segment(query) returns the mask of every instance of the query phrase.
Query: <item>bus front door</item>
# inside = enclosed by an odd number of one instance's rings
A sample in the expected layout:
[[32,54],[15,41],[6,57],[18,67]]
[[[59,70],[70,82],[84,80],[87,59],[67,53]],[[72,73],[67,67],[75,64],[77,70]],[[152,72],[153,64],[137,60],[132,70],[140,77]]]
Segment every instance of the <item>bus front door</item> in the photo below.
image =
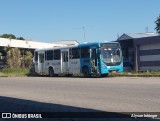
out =
[[97,55],[97,51],[94,47],[91,52],[91,61],[92,69],[91,69],[93,73],[97,73],[98,71],[98,65],[97,61],[98,61]]
[[43,74],[44,72],[44,55],[45,57],[44,53],[40,52],[39,54],[38,52],[38,58],[39,56],[38,62],[39,60],[38,65],[38,70],[40,74]]
[[68,53],[70,52],[66,51],[62,51],[61,54],[62,52],[62,63],[61,72],[64,73],[69,73],[69,69],[68,64],[69,66],[68,62],[68,58],[69,56]]

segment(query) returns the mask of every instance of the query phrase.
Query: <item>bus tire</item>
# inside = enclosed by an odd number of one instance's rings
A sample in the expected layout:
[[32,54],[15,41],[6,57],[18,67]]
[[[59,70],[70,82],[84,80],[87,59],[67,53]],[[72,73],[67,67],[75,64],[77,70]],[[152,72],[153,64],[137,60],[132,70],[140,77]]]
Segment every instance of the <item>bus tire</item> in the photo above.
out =
[[53,68],[49,68],[49,76],[52,77],[54,76],[54,72]]
[[101,74],[101,77],[108,77],[108,73],[104,74]]
[[72,74],[67,74],[66,77],[72,77],[74,75]]
[[89,78],[91,75],[90,76],[88,67],[84,67],[82,72],[84,76],[84,78]]

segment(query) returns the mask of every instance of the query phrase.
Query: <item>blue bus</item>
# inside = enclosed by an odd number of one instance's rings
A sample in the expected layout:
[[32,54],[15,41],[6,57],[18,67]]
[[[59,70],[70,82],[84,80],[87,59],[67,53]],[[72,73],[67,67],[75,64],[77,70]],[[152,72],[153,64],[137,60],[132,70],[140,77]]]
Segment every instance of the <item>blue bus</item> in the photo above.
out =
[[95,43],[91,43],[81,44],[74,46],[56,47],[52,48],[42,49],[35,50],[35,55],[34,59],[35,65],[35,72],[42,75],[57,76],[60,74],[69,75],[78,74],[82,73],[84,77],[91,77],[92,75],[96,75],[102,77],[107,76],[109,72],[122,72],[123,70],[123,64],[122,51],[119,43],[115,42],[106,42],[102,43],[96,42]]

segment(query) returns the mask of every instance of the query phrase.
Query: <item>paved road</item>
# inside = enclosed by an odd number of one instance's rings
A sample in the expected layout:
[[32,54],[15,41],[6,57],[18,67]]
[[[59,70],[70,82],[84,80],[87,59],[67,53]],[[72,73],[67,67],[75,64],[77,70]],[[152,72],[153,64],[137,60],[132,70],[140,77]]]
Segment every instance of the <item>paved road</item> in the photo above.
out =
[[26,77],[24,78],[0,78],[0,95],[6,97],[10,97],[20,99],[30,100],[35,101],[47,103],[61,104],[71,106],[75,106],[84,108],[97,109],[97,110],[122,112],[123,111],[160,111],[160,78],[135,78],[131,77],[127,78],[122,77],[110,78],[87,78],[89,79],[81,78],[60,78],[38,77]]
[[0,78],[0,111],[33,111],[75,111],[73,112],[80,111],[96,111],[119,112],[160,112],[160,78],[148,78],[126,77],[102,78],[68,78],[58,77],[54,78],[46,77],[27,77],[19,78],[21,77],[15,78]]

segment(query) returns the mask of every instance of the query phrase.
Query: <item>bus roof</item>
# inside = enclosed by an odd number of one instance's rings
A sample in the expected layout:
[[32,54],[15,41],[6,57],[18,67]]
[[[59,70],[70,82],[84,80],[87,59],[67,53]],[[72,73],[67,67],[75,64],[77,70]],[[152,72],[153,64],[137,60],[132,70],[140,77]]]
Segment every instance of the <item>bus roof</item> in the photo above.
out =
[[118,42],[93,42],[89,43],[79,44],[80,47],[85,46],[90,46],[102,44],[109,43],[120,43]]
[[107,44],[112,43],[120,43],[118,42],[94,42],[90,43],[86,43],[77,45],[65,46],[60,46],[49,48],[37,49],[34,51],[45,50],[58,49],[63,49],[70,48],[79,47],[92,46],[96,46],[100,44],[102,44],[109,43]]
[[60,46],[49,48],[36,49],[35,51],[44,50],[48,50],[61,49],[69,48],[78,47],[77,45],[72,45],[74,46]]

